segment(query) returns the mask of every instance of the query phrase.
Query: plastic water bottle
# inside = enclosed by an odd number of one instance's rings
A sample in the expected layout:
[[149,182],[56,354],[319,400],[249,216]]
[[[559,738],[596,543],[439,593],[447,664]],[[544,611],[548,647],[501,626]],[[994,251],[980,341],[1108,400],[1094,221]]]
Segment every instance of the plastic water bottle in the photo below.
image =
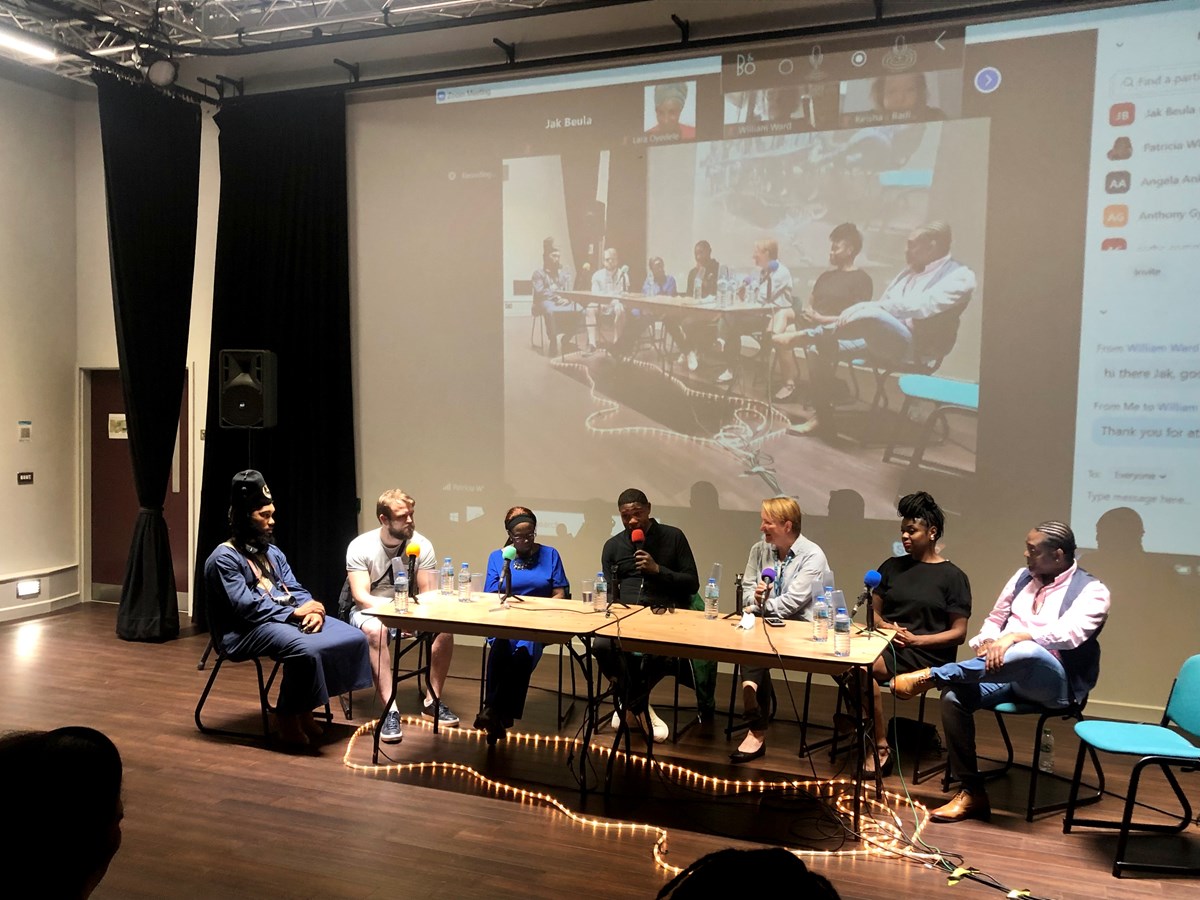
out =
[[393,572],[394,596],[394,607],[397,612],[406,614],[409,610],[409,582],[407,569],[402,566]]
[[839,607],[834,618],[834,655],[841,657],[850,656],[851,620],[845,607]]
[[463,562],[457,577],[457,592],[459,602],[471,602],[471,574],[468,562]]
[[1052,731],[1048,728],[1044,728],[1041,735],[1040,742],[1039,770],[1044,773],[1053,774],[1054,770],[1054,754],[1055,740]]
[[701,300],[703,296],[703,270],[698,272],[693,285],[693,299],[697,301]]
[[724,307],[729,305],[729,271],[727,265],[721,265],[718,270],[717,293],[718,307]]
[[717,619],[719,608],[719,587],[716,579],[710,578],[707,582],[704,595],[704,613],[706,619]]
[[439,593],[444,596],[452,596],[455,592],[455,575],[452,557],[445,557],[440,573],[440,580]]
[[826,595],[817,595],[813,604],[812,627],[812,641],[817,642],[826,642],[828,636],[830,611],[828,601],[828,594],[832,589],[826,588]]
[[607,595],[608,589],[604,574],[601,572],[596,575],[593,594],[593,611],[605,611],[607,608]]

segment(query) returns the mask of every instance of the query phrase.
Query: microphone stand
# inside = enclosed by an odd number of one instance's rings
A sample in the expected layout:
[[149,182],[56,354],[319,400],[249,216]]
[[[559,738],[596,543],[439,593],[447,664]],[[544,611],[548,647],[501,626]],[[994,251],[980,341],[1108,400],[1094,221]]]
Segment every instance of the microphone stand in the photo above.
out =
[[858,630],[858,634],[873,635],[883,634],[876,626],[875,613],[871,589],[864,586],[864,591],[859,597],[855,607],[854,614],[865,604],[867,609],[866,616],[866,625]]
[[618,578],[617,567],[615,563],[611,569],[609,588],[607,595],[607,602],[605,610],[605,618],[611,617],[611,610],[614,604],[620,605],[623,608],[629,609],[628,605],[620,600],[620,582]]
[[513,597],[512,584],[511,561],[505,557],[502,577],[503,589],[502,605],[507,606]]
[[410,601],[420,604],[417,598],[418,593],[417,586],[416,571],[417,557],[409,555],[408,560],[408,594]]
[[743,594],[744,589],[743,580],[743,573],[737,573],[735,576],[735,610],[722,618],[727,619],[737,617],[739,620],[743,612],[744,599]]

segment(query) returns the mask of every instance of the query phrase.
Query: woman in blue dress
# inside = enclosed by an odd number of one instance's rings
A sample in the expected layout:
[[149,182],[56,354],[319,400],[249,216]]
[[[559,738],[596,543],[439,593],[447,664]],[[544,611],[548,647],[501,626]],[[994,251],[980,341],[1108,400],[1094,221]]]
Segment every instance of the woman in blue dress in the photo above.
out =
[[[474,723],[475,728],[486,731],[489,746],[506,737],[506,731],[522,714],[532,672],[542,654],[543,645],[531,641],[493,638],[487,660],[484,704]],[[506,513],[504,521],[507,538],[505,546],[513,546],[517,554],[511,563],[512,591],[515,595],[561,599],[566,598],[569,586],[559,553],[552,547],[536,543],[536,515],[527,507],[515,506]],[[502,592],[503,550],[492,551],[488,560],[485,591],[495,593]]]

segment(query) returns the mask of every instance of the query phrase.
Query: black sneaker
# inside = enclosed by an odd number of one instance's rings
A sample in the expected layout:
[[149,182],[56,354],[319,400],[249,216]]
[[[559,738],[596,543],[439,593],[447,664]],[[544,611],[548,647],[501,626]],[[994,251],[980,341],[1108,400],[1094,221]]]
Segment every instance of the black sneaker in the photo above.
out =
[[383,726],[380,733],[380,741],[387,743],[398,743],[402,741],[403,734],[398,711],[393,710],[386,714]]
[[[458,726],[460,722],[459,717],[450,710],[444,703],[440,703],[437,719],[440,725],[450,727]],[[433,719],[433,703],[426,702],[423,707],[422,714],[425,718]]]

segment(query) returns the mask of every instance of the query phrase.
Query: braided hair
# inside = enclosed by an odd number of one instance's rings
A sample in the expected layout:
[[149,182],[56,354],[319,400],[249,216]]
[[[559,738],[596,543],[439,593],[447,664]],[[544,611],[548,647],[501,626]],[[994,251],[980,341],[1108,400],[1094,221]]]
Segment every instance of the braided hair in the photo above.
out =
[[1076,539],[1070,526],[1063,522],[1056,520],[1049,520],[1036,525],[1034,530],[1044,535],[1045,539],[1044,543],[1051,549],[1062,549],[1067,560],[1073,561],[1076,553]]

